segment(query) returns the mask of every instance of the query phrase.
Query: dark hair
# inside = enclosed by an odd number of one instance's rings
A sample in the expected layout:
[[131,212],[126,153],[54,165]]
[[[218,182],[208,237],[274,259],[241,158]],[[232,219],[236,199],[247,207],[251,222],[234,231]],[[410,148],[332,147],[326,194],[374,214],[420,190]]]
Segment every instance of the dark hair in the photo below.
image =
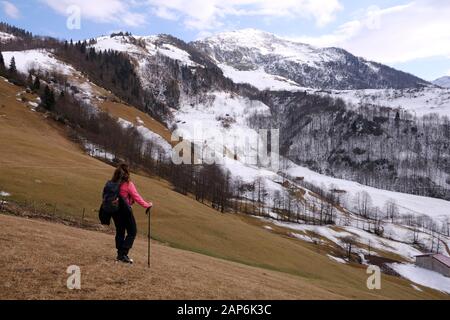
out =
[[120,183],[129,182],[130,178],[130,174],[128,165],[123,163],[124,164],[120,164],[115,171],[111,181],[115,183]]

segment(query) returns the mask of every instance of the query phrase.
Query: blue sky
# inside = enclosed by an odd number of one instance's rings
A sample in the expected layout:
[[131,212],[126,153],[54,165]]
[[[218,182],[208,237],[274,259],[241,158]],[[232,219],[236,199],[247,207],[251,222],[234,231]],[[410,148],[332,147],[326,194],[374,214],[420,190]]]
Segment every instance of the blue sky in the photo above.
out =
[[[7,1],[0,0],[0,20],[24,28],[37,34],[77,40],[108,34],[113,31],[124,30],[140,35],[168,33],[187,41],[194,40],[217,32],[245,28],[254,28],[266,31],[294,40],[305,42],[319,46],[333,46],[342,47],[355,54],[417,75],[428,80],[450,74],[450,1],[430,0],[362,0],[358,1],[338,0],[178,0],[26,0]],[[72,13],[80,12],[80,29],[68,29],[67,21],[70,15],[68,9]]]

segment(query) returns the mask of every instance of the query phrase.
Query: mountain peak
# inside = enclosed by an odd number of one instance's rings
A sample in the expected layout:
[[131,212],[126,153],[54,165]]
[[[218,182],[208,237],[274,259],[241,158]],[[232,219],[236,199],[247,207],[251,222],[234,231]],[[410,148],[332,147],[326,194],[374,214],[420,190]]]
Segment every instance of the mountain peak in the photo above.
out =
[[[264,50],[270,50],[277,47],[283,50],[285,50],[291,47],[303,47],[313,48],[312,46],[298,42],[295,42],[278,36],[272,33],[257,29],[249,28],[231,31],[227,31],[215,34],[197,42],[206,42],[213,43],[217,45],[223,44],[228,46],[250,48]],[[274,52],[272,53],[279,54]]]
[[293,81],[302,87],[326,89],[373,89],[396,88],[414,88],[427,85],[426,81],[405,73],[380,64],[374,63],[355,56],[343,49],[337,48],[319,48],[299,42],[292,41],[264,31],[255,29],[242,29],[237,31],[223,32],[193,43],[196,48],[210,57],[219,64],[234,68],[238,71],[253,71],[262,70],[269,75],[282,77]]

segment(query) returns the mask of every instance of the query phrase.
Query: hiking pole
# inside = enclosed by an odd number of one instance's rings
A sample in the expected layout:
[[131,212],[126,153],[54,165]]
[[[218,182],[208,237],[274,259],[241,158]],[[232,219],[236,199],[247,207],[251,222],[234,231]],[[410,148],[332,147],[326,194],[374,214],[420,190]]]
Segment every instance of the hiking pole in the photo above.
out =
[[151,207],[148,212],[148,268],[150,268],[150,242],[151,236],[150,232],[151,222]]

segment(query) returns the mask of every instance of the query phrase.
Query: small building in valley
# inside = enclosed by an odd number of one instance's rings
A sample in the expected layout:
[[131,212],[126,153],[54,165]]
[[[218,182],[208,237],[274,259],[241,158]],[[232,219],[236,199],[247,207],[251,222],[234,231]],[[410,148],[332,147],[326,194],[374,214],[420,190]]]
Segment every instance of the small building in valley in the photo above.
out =
[[416,256],[416,260],[415,264],[420,267],[440,273],[446,277],[450,277],[450,257],[445,256],[441,254],[429,253],[431,254],[427,254]]

